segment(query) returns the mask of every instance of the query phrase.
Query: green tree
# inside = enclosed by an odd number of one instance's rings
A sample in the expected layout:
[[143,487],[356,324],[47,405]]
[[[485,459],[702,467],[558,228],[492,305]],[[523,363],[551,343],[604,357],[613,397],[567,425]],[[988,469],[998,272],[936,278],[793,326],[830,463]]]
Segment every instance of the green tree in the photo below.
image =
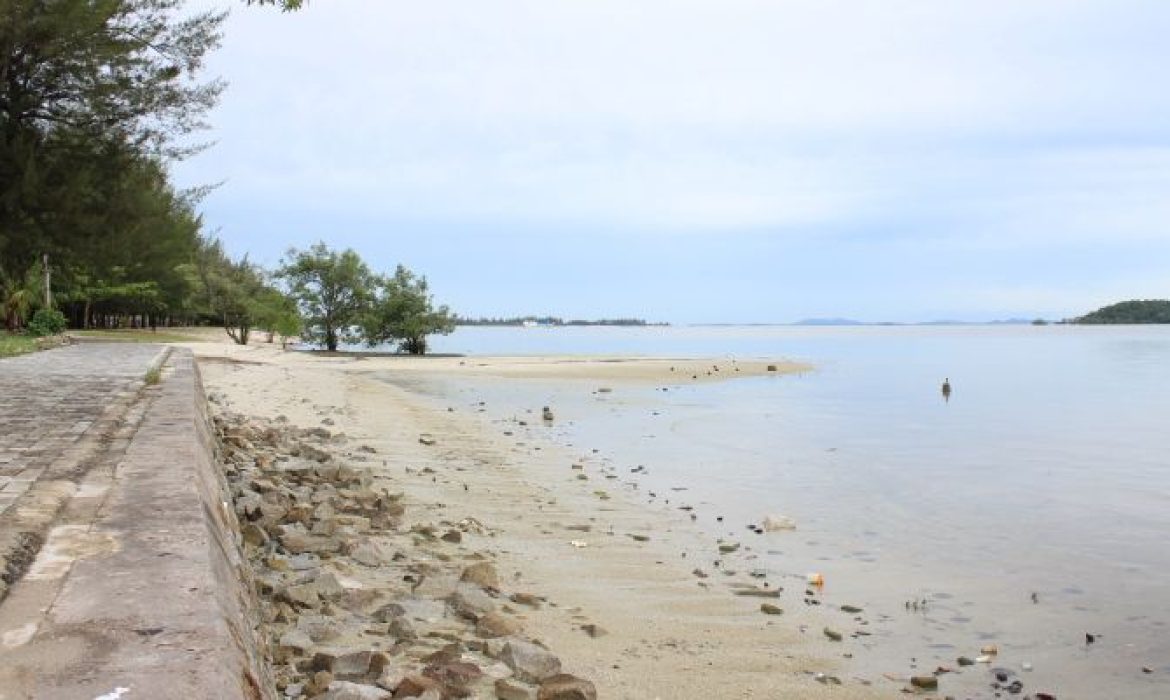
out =
[[254,327],[270,331],[268,341],[272,343],[272,334],[287,315],[296,315],[295,303],[270,282],[269,276],[262,268],[249,262],[246,256],[241,261],[233,261],[225,252],[217,238],[200,239],[196,256],[195,271],[203,287],[207,312],[218,320],[236,344],[247,345]]
[[[208,13],[186,16],[181,0],[101,0],[94,2],[4,0],[0,5],[0,267],[12,275],[27,270],[42,253],[50,253],[55,267],[68,267],[82,240],[103,230],[99,224],[111,214],[109,172],[126,173],[125,164],[181,157],[198,149],[179,141],[201,127],[203,115],[215,102],[223,84],[215,81],[201,83],[197,78],[205,55],[217,45],[224,14]],[[133,248],[105,238],[106,249]],[[122,202],[132,201],[133,187],[124,189]],[[128,180],[116,177],[114,182],[123,186]],[[129,168],[142,175],[144,168]]]
[[291,297],[297,302],[304,324],[303,337],[334,352],[341,340],[355,340],[354,328],[364,319],[375,296],[378,279],[351,248],[339,253],[328,248],[322,241],[307,250],[290,249],[276,274],[287,283]]
[[379,294],[363,323],[363,336],[366,343],[371,346],[386,342],[397,342],[401,351],[416,355],[426,354],[427,346],[427,336],[435,334],[447,335],[455,329],[455,318],[446,306],[435,307],[426,278],[417,276],[400,264],[392,277],[381,280]]

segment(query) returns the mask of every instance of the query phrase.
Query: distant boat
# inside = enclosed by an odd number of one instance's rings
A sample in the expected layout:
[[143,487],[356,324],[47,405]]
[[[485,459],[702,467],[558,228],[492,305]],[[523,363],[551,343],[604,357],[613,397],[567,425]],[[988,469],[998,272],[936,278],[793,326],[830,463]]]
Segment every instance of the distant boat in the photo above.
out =
[[534,320],[524,320],[521,325],[526,328],[530,328],[537,327],[538,323]]

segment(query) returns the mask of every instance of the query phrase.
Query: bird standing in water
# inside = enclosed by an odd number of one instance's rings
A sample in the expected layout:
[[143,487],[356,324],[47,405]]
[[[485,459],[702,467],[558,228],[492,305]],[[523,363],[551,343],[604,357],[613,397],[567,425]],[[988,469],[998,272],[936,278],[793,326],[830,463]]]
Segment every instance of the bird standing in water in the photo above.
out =
[[941,388],[941,392],[944,398],[944,400],[948,401],[952,391],[952,388],[948,378],[945,378]]

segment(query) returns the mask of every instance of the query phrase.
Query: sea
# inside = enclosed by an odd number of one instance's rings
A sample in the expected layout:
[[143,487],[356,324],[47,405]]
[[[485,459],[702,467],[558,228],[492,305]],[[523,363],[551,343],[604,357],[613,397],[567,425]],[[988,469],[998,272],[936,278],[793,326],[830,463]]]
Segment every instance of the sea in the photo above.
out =
[[[801,373],[737,378],[722,382],[628,385],[600,394],[580,381],[431,379],[421,390],[448,402],[479,400],[500,420],[548,405],[558,414],[548,440],[598,453],[616,473],[637,475],[636,496],[652,508],[692,507],[698,523],[715,537],[753,545],[756,573],[799,591],[810,572],[824,577],[816,599],[825,606],[854,605],[866,611],[867,635],[857,639],[852,674],[869,678],[952,669],[942,676],[943,695],[992,698],[1013,680],[1022,681],[1022,696],[1042,691],[1059,698],[1170,698],[1170,326],[940,325],[936,326],[738,326],[462,328],[432,341],[432,351],[477,356],[564,355],[709,359],[714,366],[754,358],[801,361],[812,368]],[[794,519],[795,531],[758,536],[746,527],[772,514]],[[988,664],[960,668],[957,657],[977,658],[988,645],[998,650]],[[939,390],[946,379],[953,388],[948,398]]]

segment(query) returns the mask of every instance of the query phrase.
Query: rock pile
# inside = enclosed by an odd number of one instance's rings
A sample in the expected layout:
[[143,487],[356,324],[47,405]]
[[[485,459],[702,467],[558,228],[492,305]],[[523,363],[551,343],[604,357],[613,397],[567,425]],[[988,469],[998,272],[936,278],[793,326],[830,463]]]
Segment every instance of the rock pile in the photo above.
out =
[[442,523],[407,522],[404,494],[392,492],[366,464],[375,450],[365,445],[346,452],[347,439],[324,428],[300,429],[281,421],[268,423],[225,412],[213,418],[222,448],[221,461],[240,524],[241,547],[250,566],[266,627],[267,649],[278,691],[286,698],[316,698],[324,700],[380,700],[386,698],[500,698],[508,700],[590,700],[597,697],[591,682],[563,672],[561,660],[537,641],[525,636],[520,606],[541,604],[538,596],[518,591],[506,596],[491,558],[469,547],[489,531],[474,518]]

